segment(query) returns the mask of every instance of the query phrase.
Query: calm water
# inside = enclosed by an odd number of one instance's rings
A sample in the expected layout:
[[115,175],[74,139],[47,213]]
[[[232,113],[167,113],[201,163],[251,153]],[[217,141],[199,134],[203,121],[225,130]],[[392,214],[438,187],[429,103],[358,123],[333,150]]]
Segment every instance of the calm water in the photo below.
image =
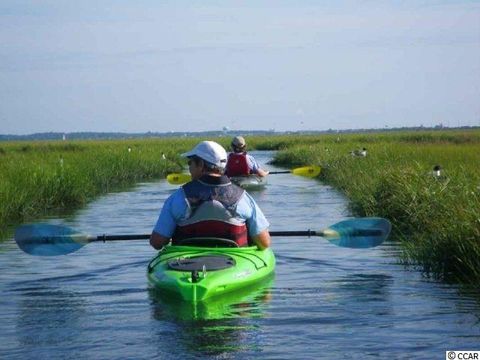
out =
[[[423,359],[445,359],[445,350],[480,350],[480,306],[473,293],[459,291],[456,287],[429,281],[397,264],[395,244],[389,243],[370,250],[355,250],[336,247],[319,238],[274,238],[274,247],[278,263],[275,278],[254,291],[207,306],[187,306],[170,302],[148,289],[145,272],[148,261],[156,252],[144,241],[90,244],[73,254],[52,258],[32,257],[21,252],[11,239],[0,244],[0,359],[153,359],[192,359],[196,358],[237,359],[310,359],[344,357],[351,358],[405,358],[413,355]],[[320,229],[349,217],[345,199],[331,188],[312,180],[284,174],[270,176],[268,188],[253,194],[271,222],[271,230],[297,230]],[[48,219],[53,223],[65,224],[90,234],[150,233],[161,205],[174,188],[165,181],[139,185],[130,191],[105,196],[69,218]],[[256,155],[263,164],[272,154],[263,152]]]

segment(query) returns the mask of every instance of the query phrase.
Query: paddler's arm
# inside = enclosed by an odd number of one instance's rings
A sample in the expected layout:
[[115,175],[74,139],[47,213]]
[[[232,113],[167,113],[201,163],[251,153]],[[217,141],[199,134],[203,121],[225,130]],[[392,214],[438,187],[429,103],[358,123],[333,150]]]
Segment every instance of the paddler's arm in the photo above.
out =
[[270,235],[268,229],[270,225],[265,216],[252,197],[247,192],[243,192],[243,196],[237,205],[237,211],[245,218],[248,231],[251,241],[260,249],[264,249],[269,247],[271,242]]
[[159,250],[165,246],[170,242],[170,239],[163,236],[153,231],[150,237],[150,245],[156,249],[157,250]]
[[252,239],[257,246],[258,248],[262,250],[267,248],[270,246],[271,240],[270,235],[268,230],[263,230],[263,231],[256,235],[252,237]]
[[260,168],[258,168],[257,173],[257,175],[261,176],[259,177],[264,177],[268,175],[269,173],[269,172],[264,170]]
[[261,177],[264,177],[268,175],[269,173],[268,171],[264,170],[260,167],[258,163],[252,155],[247,154],[247,159],[250,170],[255,174]]
[[167,245],[170,241],[171,236],[175,231],[177,219],[178,219],[185,213],[186,207],[186,203],[182,188],[180,188],[167,198],[163,206],[156,224],[152,231],[150,238],[150,245],[158,250]]

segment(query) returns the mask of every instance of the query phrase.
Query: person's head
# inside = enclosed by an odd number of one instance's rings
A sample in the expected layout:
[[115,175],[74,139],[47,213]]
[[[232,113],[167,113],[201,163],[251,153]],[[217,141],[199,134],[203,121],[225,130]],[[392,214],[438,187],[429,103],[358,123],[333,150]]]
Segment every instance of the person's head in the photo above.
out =
[[237,136],[233,138],[231,144],[232,150],[237,153],[244,152],[246,149],[246,143],[245,139],[241,136]]
[[189,160],[189,170],[194,180],[206,173],[220,175],[224,172],[227,160],[227,154],[224,148],[218,143],[211,141],[203,141],[198,144],[190,151],[182,154],[183,157],[187,157]]

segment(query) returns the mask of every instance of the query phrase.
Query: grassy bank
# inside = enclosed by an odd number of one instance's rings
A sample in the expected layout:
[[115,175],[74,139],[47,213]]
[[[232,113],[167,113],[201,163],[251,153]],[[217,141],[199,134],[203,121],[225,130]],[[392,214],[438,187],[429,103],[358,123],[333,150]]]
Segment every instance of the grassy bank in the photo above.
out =
[[[404,247],[404,259],[406,263],[421,266],[425,272],[439,278],[477,283],[480,278],[480,149],[480,130],[464,132],[456,131],[415,132],[349,135],[252,137],[248,139],[249,149],[279,150],[274,162],[287,166],[314,164],[322,166],[321,179],[345,193],[349,199],[352,212],[358,216],[380,216],[390,219],[394,226],[394,237],[401,240]],[[81,207],[97,196],[141,181],[163,177],[170,172],[180,171],[185,163],[178,155],[191,148],[200,139],[163,139],[158,140],[85,141],[71,142],[22,142],[0,143],[0,231],[13,224],[30,221],[48,214]],[[367,157],[353,156],[349,153],[365,147],[367,151]],[[435,164],[443,168],[440,178],[435,176],[432,171]],[[215,139],[227,148],[231,137]]]
[[[307,164],[317,164],[323,167],[320,179],[345,193],[349,199],[352,212],[359,216],[380,216],[390,219],[394,226],[394,236],[402,241],[404,248],[404,261],[409,264],[419,265],[426,273],[442,279],[478,283],[480,274],[480,131],[437,131],[433,132],[421,132],[357,135],[293,137],[270,139],[257,145],[261,149],[282,149],[274,160],[278,164],[293,166]],[[352,156],[350,152],[365,147],[367,151],[367,157]],[[442,167],[440,178],[433,175],[433,168],[436,164]]]
[[4,230],[8,225],[32,220],[47,214],[80,207],[97,196],[148,179],[160,178],[173,171],[179,171],[185,162],[180,159],[179,154],[191,147],[195,140],[147,140],[48,142],[18,142],[0,143],[0,230]]

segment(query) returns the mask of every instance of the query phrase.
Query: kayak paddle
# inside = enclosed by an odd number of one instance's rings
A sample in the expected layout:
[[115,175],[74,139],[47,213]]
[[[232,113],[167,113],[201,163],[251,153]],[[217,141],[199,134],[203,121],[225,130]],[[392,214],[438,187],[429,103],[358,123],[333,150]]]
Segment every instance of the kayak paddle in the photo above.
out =
[[282,174],[291,173],[295,175],[303,176],[308,177],[316,177],[320,174],[321,168],[318,166],[313,165],[315,166],[307,166],[284,171],[273,171],[268,173],[271,174]]
[[[23,225],[16,229],[14,238],[18,246],[25,252],[32,255],[48,256],[63,255],[74,252],[88,243],[102,241],[135,240],[145,240],[150,238],[150,234],[114,235],[108,235],[90,236],[79,233],[68,227],[57,225],[40,223]],[[391,228],[390,222],[382,218],[358,218],[339,222],[321,231],[271,231],[270,236],[319,236],[324,238],[334,245],[351,248],[367,248],[374,247],[382,243],[389,235]]]
[[[321,170],[320,166],[307,166],[303,167],[297,168],[291,170],[279,171],[275,171],[269,172],[269,175],[280,174],[284,174],[291,173],[295,175],[303,176],[312,178],[318,176]],[[191,180],[191,175],[184,173],[172,173],[167,176],[167,180],[170,184],[175,185],[180,185],[185,183]]]
[[321,231],[310,230],[304,231],[271,231],[270,236],[316,236],[323,237],[331,243],[340,247],[355,248],[369,248],[378,246],[386,240],[391,230],[391,225],[389,221],[383,218],[373,217],[365,217],[346,220],[337,223]]
[[172,173],[174,174],[169,174],[166,179],[167,179],[168,182],[173,185],[180,185],[188,182],[191,181],[191,176],[190,174],[182,173]]

